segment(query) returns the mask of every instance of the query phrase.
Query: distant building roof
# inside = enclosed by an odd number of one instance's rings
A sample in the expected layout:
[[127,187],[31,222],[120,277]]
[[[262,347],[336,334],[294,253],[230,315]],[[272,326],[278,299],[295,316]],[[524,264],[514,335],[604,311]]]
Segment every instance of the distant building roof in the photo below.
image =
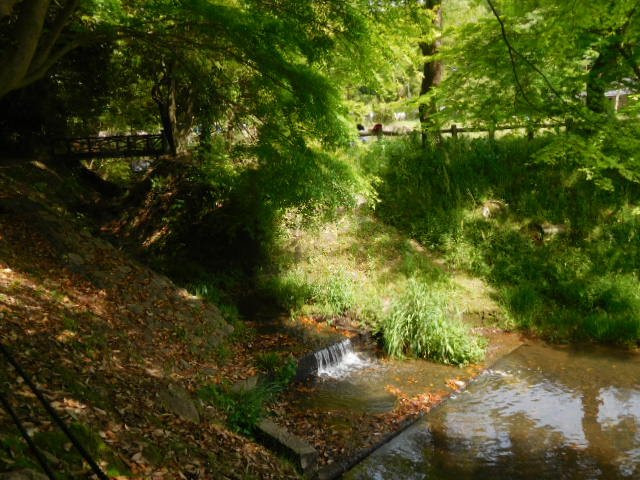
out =
[[633,92],[629,89],[625,88],[620,88],[622,89],[616,89],[605,92],[605,96],[608,97],[616,97],[622,95],[628,95],[632,93]]

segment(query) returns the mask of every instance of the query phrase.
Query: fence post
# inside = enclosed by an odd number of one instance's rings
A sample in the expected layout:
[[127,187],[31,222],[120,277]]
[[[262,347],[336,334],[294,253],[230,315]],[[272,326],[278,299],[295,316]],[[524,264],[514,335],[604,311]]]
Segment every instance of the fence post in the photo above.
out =
[[534,138],[534,131],[533,127],[529,127],[531,126],[527,127],[527,137],[529,141],[533,140]]
[[457,138],[458,136],[458,129],[456,124],[452,124],[451,127],[451,132],[452,138]]

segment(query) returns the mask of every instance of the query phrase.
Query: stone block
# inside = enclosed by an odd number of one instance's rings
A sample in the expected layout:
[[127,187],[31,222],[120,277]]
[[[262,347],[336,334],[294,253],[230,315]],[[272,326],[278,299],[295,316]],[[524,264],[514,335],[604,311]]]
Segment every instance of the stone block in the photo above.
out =
[[268,445],[293,459],[297,467],[307,476],[314,476],[318,468],[318,451],[303,439],[291,433],[283,427],[268,419],[263,419],[257,426],[258,434]]

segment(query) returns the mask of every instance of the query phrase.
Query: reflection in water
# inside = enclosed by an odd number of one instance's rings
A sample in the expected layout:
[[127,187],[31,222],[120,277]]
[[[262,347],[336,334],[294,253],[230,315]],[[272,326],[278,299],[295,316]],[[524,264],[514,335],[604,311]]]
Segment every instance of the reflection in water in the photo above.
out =
[[392,411],[397,402],[397,397],[387,391],[389,386],[400,390],[408,396],[414,396],[427,391],[434,390],[434,386],[444,386],[447,380],[460,375],[460,368],[417,360],[406,360],[402,361],[390,360],[369,360],[365,366],[353,374],[343,375],[336,379],[324,376],[313,385],[314,389],[313,395],[306,395],[296,399],[301,408],[308,410],[328,411],[332,410],[377,413]]
[[536,345],[523,347],[499,362],[495,369],[485,373],[465,391],[436,409],[424,420],[378,451],[345,476],[349,479],[584,479],[640,478],[640,357],[611,352],[604,349],[577,350]]

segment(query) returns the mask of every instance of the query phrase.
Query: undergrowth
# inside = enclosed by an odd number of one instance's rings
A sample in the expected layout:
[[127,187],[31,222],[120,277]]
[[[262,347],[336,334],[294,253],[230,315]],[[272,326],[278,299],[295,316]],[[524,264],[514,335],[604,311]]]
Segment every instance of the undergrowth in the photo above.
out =
[[380,334],[388,352],[394,356],[412,355],[446,363],[462,364],[480,361],[484,355],[481,343],[450,308],[448,297],[457,293],[447,273],[433,263],[424,250],[395,229],[375,220],[367,207],[359,210],[345,212],[338,220],[309,226],[304,229],[283,227],[279,248],[273,251],[271,269],[264,271],[259,279],[262,288],[266,291],[294,316],[310,316],[331,322],[338,318],[347,318],[364,328]]
[[[553,340],[593,340],[606,343],[635,344],[640,341],[640,187],[613,172],[607,172],[607,182],[595,183],[569,160],[552,164],[538,161],[551,139],[543,138],[532,141],[519,138],[505,138],[498,140],[446,140],[442,145],[425,149],[412,142],[381,142],[361,158],[362,167],[370,174],[379,177],[377,217],[439,252],[451,266],[482,276],[494,286],[503,305],[508,311],[511,325],[533,331]],[[559,234],[541,236],[543,225],[558,225],[562,227]],[[483,208],[491,204],[501,207],[486,218],[482,213]]]
[[278,359],[270,358],[263,363],[267,370],[266,377],[262,378],[254,388],[247,389],[243,388],[235,388],[228,384],[214,384],[208,385],[199,390],[198,395],[202,400],[215,406],[224,413],[228,425],[232,430],[247,435],[253,435],[256,426],[264,417],[266,413],[266,406],[291,383],[296,374],[297,364],[294,358]]

